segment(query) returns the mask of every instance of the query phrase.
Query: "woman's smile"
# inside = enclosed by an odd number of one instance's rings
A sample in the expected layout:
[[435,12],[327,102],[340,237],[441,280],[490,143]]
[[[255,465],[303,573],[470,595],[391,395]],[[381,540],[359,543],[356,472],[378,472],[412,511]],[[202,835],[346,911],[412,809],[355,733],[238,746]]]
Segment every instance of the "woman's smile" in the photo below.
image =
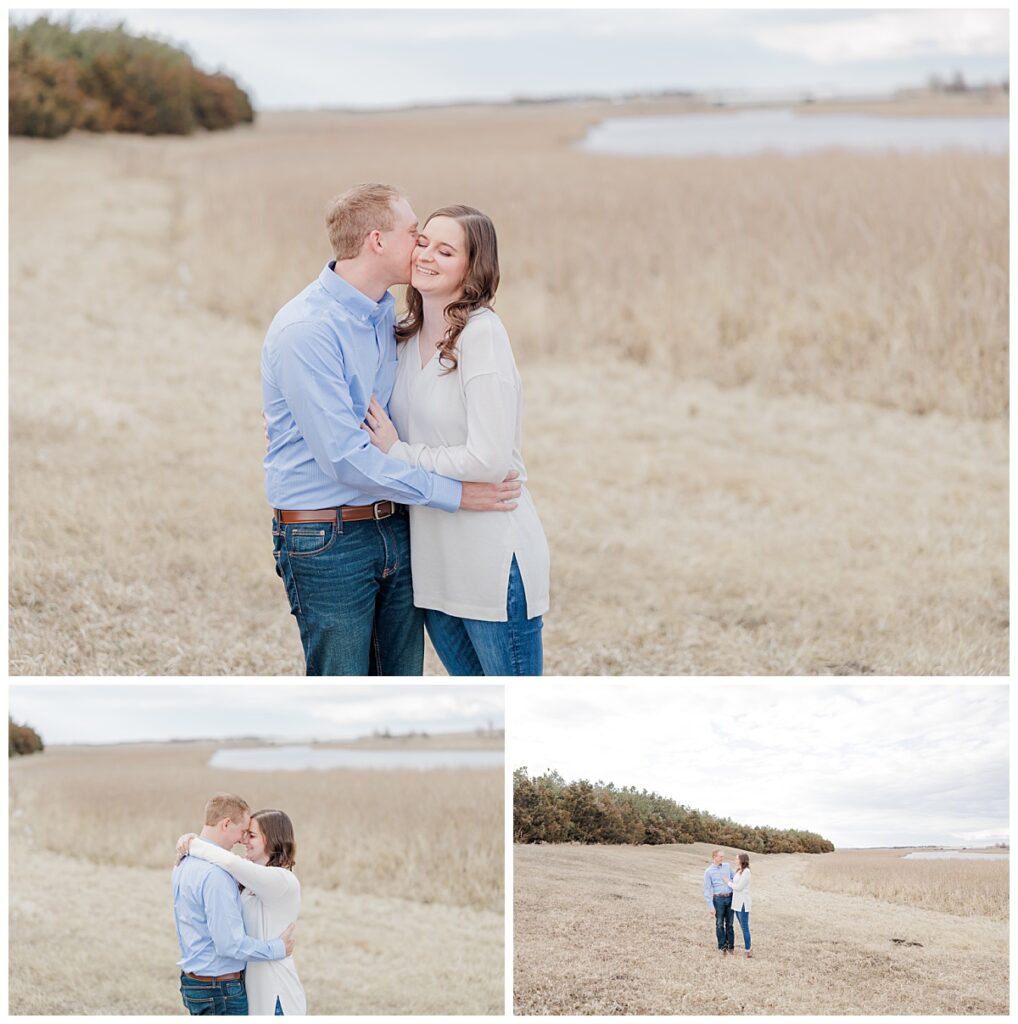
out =
[[449,217],[439,216],[432,218],[418,235],[416,252],[412,264],[412,285],[430,295],[452,295],[458,291],[463,281],[467,267],[467,248],[465,235],[462,227],[456,220]]

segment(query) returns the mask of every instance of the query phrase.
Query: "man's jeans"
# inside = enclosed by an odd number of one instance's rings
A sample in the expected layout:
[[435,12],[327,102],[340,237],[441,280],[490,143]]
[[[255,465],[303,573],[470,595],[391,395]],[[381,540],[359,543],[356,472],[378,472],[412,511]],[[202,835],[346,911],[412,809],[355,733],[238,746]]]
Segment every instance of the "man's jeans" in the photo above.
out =
[[734,917],[732,907],[732,894],[716,894],[712,897],[716,920],[716,934],[719,950],[728,949],[734,949]]
[[248,1003],[243,975],[239,980],[209,982],[199,981],[182,974],[180,980],[180,989],[184,1005],[190,1015],[248,1015]]
[[461,618],[431,609],[425,610],[425,621],[429,636],[449,676],[540,676],[543,669],[542,616],[527,619],[526,595],[520,571],[515,556],[512,561],[507,592],[507,622],[495,622]]
[[384,519],[333,523],[308,523],[281,525],[273,517],[273,535],[276,570],[285,583],[291,609],[299,627],[308,676],[332,675],[411,676],[423,674],[423,613],[414,607],[410,560],[409,515],[402,505],[395,514]]
[[743,935],[745,948],[748,952],[751,948],[751,940],[749,924],[749,910],[740,910],[734,912],[739,922]]

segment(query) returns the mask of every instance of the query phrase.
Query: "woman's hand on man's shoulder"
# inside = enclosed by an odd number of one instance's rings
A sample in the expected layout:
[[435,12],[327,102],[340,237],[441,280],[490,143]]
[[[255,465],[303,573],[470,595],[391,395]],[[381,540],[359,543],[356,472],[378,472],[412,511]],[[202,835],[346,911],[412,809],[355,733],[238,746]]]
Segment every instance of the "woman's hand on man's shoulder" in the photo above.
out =
[[178,864],[189,854],[190,845],[192,840],[198,838],[197,834],[193,833],[186,833],[178,838],[176,845],[176,859],[175,863]]

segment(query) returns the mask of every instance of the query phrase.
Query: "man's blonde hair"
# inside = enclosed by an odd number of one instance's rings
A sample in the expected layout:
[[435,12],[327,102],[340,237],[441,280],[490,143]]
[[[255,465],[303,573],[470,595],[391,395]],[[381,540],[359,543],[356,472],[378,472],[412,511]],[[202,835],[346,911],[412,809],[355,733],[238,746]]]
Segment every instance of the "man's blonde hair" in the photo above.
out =
[[720,853],[723,855],[723,848],[713,848],[711,856],[713,860],[714,855],[715,856]]
[[214,795],[207,803],[205,810],[205,825],[210,826],[216,825],[226,817],[235,823],[241,822],[250,812],[249,804],[237,795],[228,793]]
[[326,209],[326,226],[331,246],[337,261],[358,257],[367,234],[375,230],[386,231],[393,229],[395,222],[391,204],[401,198],[401,193],[393,187],[384,184],[371,183],[354,186],[332,200]]

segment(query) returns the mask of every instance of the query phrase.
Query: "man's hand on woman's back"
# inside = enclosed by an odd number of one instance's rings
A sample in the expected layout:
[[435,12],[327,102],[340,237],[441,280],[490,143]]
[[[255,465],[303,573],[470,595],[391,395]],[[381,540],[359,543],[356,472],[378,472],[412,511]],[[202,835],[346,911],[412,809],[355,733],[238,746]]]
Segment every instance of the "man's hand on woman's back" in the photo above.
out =
[[517,507],[516,499],[520,496],[522,488],[516,479],[520,474],[516,471],[511,469],[502,483],[463,482],[462,493],[459,509],[463,510],[478,511],[511,511]]

